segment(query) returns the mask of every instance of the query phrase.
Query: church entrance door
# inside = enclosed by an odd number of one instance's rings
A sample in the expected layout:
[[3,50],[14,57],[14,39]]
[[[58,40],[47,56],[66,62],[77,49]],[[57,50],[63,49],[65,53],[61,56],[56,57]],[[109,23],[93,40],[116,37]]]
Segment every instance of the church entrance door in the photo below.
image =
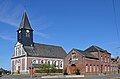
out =
[[20,74],[20,66],[18,66],[18,74]]

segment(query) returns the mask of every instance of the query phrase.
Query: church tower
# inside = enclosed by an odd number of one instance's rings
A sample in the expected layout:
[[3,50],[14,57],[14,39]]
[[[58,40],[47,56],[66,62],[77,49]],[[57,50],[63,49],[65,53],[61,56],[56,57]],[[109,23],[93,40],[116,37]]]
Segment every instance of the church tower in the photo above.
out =
[[33,29],[31,27],[29,20],[27,16],[26,10],[24,10],[23,16],[18,30],[17,31],[17,41],[25,46],[33,46]]

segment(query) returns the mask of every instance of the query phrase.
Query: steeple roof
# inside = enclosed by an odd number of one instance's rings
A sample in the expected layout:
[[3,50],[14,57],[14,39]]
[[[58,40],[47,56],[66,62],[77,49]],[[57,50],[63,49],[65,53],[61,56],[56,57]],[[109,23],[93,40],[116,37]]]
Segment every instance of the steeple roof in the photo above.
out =
[[28,17],[25,9],[23,15],[20,25],[20,26],[18,30],[23,29],[33,30],[31,27],[30,23],[28,19]]

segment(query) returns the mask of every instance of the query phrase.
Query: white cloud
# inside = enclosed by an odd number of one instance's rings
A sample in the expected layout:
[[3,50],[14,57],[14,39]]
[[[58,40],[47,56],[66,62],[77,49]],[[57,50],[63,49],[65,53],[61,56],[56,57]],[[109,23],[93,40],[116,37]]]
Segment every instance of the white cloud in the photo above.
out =
[[[21,16],[23,12],[23,6],[19,4],[20,5],[15,4],[17,5],[14,4],[13,6],[13,3],[9,0],[4,0],[4,1],[0,3],[0,22],[11,25],[10,27],[13,27],[18,28],[20,23],[21,19],[22,16]],[[36,30],[34,34],[45,38],[48,38],[48,35],[37,31]],[[5,40],[13,40],[13,39],[7,36],[1,35],[0,34],[0,38],[4,39]],[[41,29],[38,27],[39,23],[39,21],[38,23],[39,19],[36,20],[34,20],[32,21],[36,23],[33,24],[37,24],[37,27],[36,28],[34,27],[36,29]],[[47,24],[45,21],[44,26],[43,25],[42,23],[42,28],[45,29],[49,26]]]
[[[16,5],[16,6],[12,4],[9,0],[4,0],[4,1],[0,3],[0,22],[1,22],[11,25],[15,27],[17,27],[19,22],[18,22],[21,17],[20,17],[22,9],[22,6],[20,5]],[[15,7],[14,8],[14,6],[15,6]]]
[[34,34],[45,38],[49,38],[49,35],[47,34],[36,31],[35,30]]
[[4,40],[6,40],[14,42],[16,40],[12,37],[10,37],[6,35],[0,34],[0,38]]

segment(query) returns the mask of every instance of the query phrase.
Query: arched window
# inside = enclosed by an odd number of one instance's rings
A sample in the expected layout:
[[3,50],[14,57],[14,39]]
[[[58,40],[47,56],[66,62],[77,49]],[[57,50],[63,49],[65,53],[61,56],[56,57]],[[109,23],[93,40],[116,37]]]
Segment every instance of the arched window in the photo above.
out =
[[48,60],[47,63],[47,64],[52,65],[52,60]]
[[101,55],[101,61],[103,61],[103,57]]
[[58,66],[58,61],[54,61],[55,68],[56,67]]
[[63,68],[63,63],[64,62],[60,61],[60,68]]
[[109,72],[109,68],[110,68],[108,65],[108,70]]
[[38,60],[32,60],[32,64],[38,64]]
[[90,72],[92,72],[92,65],[90,65]]
[[30,31],[28,30],[26,30],[26,37],[30,37]]
[[105,66],[105,73],[106,71],[106,64]]
[[95,72],[95,64],[93,67],[93,72]]
[[45,64],[45,60],[40,60],[40,64]]
[[105,57],[105,62],[107,62],[106,55]]
[[86,72],[88,72],[88,64],[86,64]]
[[97,65],[97,73],[99,70],[99,65]]
[[109,56],[108,58],[108,64],[109,62]]
[[48,60],[47,63],[48,64],[50,65],[50,60]]

